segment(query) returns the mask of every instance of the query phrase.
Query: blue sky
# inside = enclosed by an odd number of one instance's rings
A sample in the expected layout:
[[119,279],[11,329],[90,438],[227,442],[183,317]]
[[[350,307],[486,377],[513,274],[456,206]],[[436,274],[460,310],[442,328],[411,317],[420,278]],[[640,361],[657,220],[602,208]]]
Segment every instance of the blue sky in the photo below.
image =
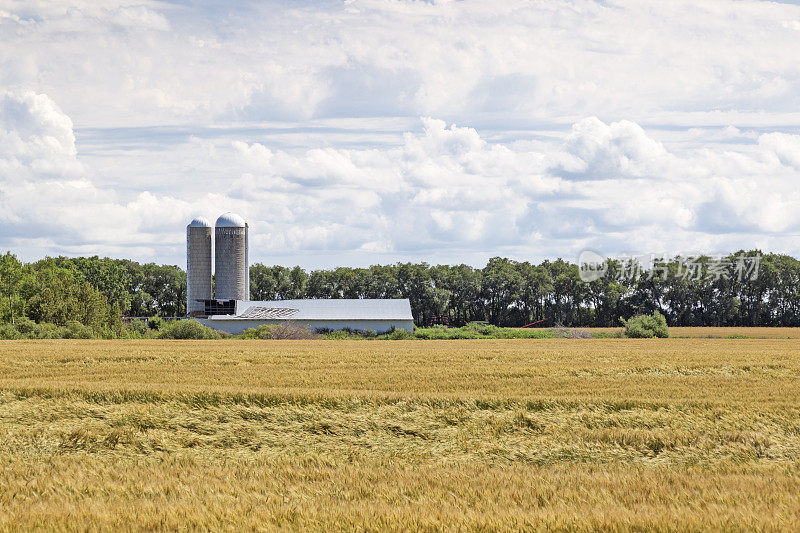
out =
[[376,0],[309,2],[234,2],[0,1],[0,246],[28,259],[57,254],[96,254],[182,264],[185,223],[198,214],[211,219],[231,209],[251,222],[253,261],[319,267],[411,261],[480,264],[496,254],[523,260],[576,256],[587,247],[606,254],[724,252],[753,247],[800,256],[800,7],[793,2],[715,1],[692,2],[592,1],[423,2]]

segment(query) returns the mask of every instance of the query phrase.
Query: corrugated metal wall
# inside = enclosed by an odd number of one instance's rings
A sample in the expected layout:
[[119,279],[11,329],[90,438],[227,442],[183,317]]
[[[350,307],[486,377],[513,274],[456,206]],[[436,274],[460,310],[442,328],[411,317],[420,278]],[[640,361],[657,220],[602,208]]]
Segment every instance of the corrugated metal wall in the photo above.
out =
[[267,319],[230,319],[219,318],[215,319],[200,319],[200,323],[217,330],[233,334],[239,334],[248,329],[257,327],[263,324],[273,324],[290,323],[305,327],[313,331],[317,329],[336,330],[346,329],[357,330],[372,330],[379,334],[388,332],[393,328],[397,330],[414,331],[413,320],[307,320],[289,321],[278,319],[271,320]]
[[249,298],[247,291],[248,286],[247,247],[247,229],[243,227],[216,227],[215,232],[215,284],[214,297],[219,300],[245,300]]
[[212,298],[212,227],[196,227],[188,226],[187,231],[187,314],[203,313],[204,305],[195,300]]

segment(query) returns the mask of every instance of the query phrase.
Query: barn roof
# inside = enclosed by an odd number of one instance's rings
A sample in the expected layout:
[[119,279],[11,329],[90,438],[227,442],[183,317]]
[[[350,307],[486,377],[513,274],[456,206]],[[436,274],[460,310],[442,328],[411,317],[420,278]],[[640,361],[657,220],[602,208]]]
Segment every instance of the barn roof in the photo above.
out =
[[298,309],[281,307],[273,307],[251,306],[245,311],[236,316],[239,318],[270,319],[290,319],[300,311]]
[[241,300],[236,302],[237,316],[224,318],[255,319],[316,320],[413,320],[409,299],[302,299],[300,300],[256,301]]

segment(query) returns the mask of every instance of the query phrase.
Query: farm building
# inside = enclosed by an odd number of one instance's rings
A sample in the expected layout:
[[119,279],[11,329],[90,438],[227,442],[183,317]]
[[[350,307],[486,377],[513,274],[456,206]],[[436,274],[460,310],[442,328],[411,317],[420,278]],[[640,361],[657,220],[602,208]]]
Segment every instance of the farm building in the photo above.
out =
[[413,332],[413,320],[409,299],[318,299],[267,301],[249,301],[249,227],[242,217],[227,212],[217,219],[214,230],[214,276],[212,284],[212,266],[211,225],[205,218],[197,217],[187,227],[187,314],[199,320],[205,325],[221,331],[236,334],[263,324],[274,324],[289,321],[312,329],[337,330],[372,330],[381,334],[396,328]]
[[303,299],[301,300],[259,301],[235,300],[233,314],[212,314],[200,320],[203,324],[218,330],[236,334],[263,324],[275,324],[288,321],[315,330],[372,330],[378,333],[388,332],[393,329],[400,330],[413,331],[413,321],[409,299]]

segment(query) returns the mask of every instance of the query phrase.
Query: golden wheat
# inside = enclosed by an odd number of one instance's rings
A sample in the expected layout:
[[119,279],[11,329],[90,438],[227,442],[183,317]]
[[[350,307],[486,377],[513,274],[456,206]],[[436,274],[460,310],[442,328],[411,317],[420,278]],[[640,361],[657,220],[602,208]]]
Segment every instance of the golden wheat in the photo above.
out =
[[464,529],[797,529],[800,525],[800,343],[786,340],[690,339],[549,339],[506,341],[18,341],[0,343],[0,529],[333,529],[337,530]]

